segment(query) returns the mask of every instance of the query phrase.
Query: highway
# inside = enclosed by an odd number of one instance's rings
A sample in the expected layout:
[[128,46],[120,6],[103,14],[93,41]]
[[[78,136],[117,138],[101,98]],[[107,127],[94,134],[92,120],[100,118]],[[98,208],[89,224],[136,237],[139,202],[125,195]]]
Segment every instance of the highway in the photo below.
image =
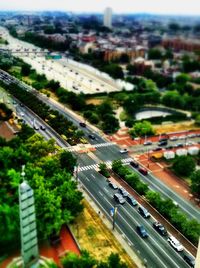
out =
[[[10,43],[2,48],[9,49],[12,54],[22,59],[27,63],[31,65],[37,72],[41,74],[45,74],[49,80],[53,79],[59,82],[63,88],[67,88],[67,89],[76,93],[94,94],[100,92],[112,92],[121,91],[123,87],[128,89],[126,90],[131,90],[134,86],[124,81],[116,81],[110,77],[106,74],[99,71],[90,66],[85,65],[74,61],[64,56],[61,60],[53,60],[47,59],[41,55],[39,58],[37,53],[42,49],[30,43],[25,42],[15,38],[11,36],[6,28],[0,27],[1,33],[4,38]],[[19,53],[16,52],[19,51]]]

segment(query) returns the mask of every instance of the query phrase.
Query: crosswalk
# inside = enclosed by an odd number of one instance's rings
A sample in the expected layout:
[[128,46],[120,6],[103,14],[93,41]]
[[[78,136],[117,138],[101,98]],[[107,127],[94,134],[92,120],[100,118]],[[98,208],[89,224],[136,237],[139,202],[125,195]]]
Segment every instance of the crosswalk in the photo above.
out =
[[[99,164],[94,164],[92,165],[82,166],[78,167],[78,172],[84,171],[88,170],[97,169],[99,168]],[[132,158],[125,158],[127,159],[123,159],[121,160],[123,164],[127,164],[131,162],[132,160]],[[103,162],[106,164],[107,168],[111,168],[112,166],[112,161],[105,161],[107,162]]]
[[82,150],[87,149],[89,150],[91,148],[95,148],[106,147],[111,146],[117,144],[113,142],[105,142],[107,143],[92,144],[94,145],[90,144],[86,144],[77,146],[77,145],[69,147],[66,147],[64,148],[70,152],[80,151],[82,148]]
[[92,145],[92,146],[96,148],[103,147],[111,146],[117,144],[113,142],[106,142],[108,143],[103,143]]

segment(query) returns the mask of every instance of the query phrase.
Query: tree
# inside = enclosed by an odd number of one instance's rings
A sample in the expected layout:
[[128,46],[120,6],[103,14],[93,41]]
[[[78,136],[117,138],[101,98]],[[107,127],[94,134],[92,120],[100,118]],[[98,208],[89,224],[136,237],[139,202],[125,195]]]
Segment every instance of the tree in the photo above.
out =
[[148,54],[148,58],[151,59],[155,59],[153,60],[158,59],[162,59],[162,52],[158,49],[149,49]]
[[192,192],[196,194],[200,197],[200,170],[198,170],[194,172],[191,174],[191,188]]
[[108,178],[109,176],[110,178],[110,175],[107,169],[107,167],[105,163],[100,163],[99,166],[99,172],[104,176]]
[[59,160],[60,158],[60,164],[62,169],[64,169],[69,172],[72,173],[74,171],[74,167],[75,167],[77,161],[75,157],[73,156],[71,152],[67,151],[63,151],[60,155]]
[[21,67],[21,75],[24,76],[28,76],[31,72],[31,66],[29,64],[25,63],[23,63]]
[[189,75],[188,75],[184,73],[181,74],[176,77],[176,83],[178,84],[185,85],[190,79]]
[[87,251],[82,251],[80,256],[72,252],[68,253],[62,260],[63,267],[66,268],[94,268],[94,267],[97,262]]
[[142,137],[140,136],[146,136],[155,134],[154,133],[154,131],[152,126],[150,122],[148,121],[141,121],[143,122],[138,122],[134,124],[132,129],[129,132],[129,134],[133,137],[138,136]]
[[195,166],[195,162],[194,159],[190,156],[180,156],[176,158],[173,164],[173,168],[175,172],[179,175],[186,177],[190,175],[194,170],[196,165]]
[[199,126],[200,126],[200,115],[197,115],[195,118],[195,124]]
[[185,103],[182,95],[181,95],[176,91],[171,91],[164,93],[164,94],[162,98],[162,103],[167,106],[179,108],[184,108]]

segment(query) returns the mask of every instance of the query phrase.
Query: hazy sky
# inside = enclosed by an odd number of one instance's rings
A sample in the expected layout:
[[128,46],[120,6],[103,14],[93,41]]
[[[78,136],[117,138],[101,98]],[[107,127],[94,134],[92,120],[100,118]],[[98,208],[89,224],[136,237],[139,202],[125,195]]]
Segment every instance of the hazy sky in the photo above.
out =
[[143,12],[150,13],[173,14],[183,14],[200,15],[200,0],[0,0],[0,10],[56,10],[67,11],[82,12],[80,11],[89,12],[101,12],[108,6],[112,8],[115,13],[134,13]]

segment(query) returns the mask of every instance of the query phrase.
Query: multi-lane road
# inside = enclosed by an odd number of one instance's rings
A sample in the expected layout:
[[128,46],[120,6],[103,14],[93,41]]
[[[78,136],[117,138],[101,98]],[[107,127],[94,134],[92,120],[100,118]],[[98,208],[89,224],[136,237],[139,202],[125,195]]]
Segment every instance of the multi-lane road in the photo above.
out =
[[[177,253],[168,243],[165,238],[161,237],[152,227],[152,219],[145,220],[138,212],[136,208],[132,208],[129,204],[125,203],[124,205],[119,205],[116,220],[116,227],[127,239],[132,248],[140,253],[141,257],[147,261],[147,266],[150,267],[183,268],[188,266],[184,261],[182,257],[182,253]],[[106,146],[107,142],[100,134],[88,125],[87,127],[82,129],[91,144],[95,145],[105,143],[105,146],[96,146],[96,151],[89,154],[80,154],[74,152],[77,156],[79,165],[82,171],[79,172],[79,179],[91,196],[107,217],[111,219],[110,210],[115,204],[113,197],[114,191],[108,185],[106,179],[93,169],[84,170],[84,166],[91,166],[96,167],[97,162],[108,162],[117,159],[129,159],[128,155],[122,154],[119,153],[120,148],[114,144],[112,145]],[[139,174],[142,180],[147,181],[151,188],[161,193],[165,197],[169,197],[175,201],[184,211],[189,217],[200,220],[200,211],[190,203],[183,199],[154,177],[151,174],[147,176],[143,176]],[[68,145],[61,139],[57,133],[31,111],[25,107],[21,107],[16,101],[16,111],[20,116],[21,112],[25,121],[32,126],[34,119],[38,125],[46,125],[46,131],[39,129],[38,131],[47,139],[54,138],[59,145],[64,148]],[[37,93],[33,89],[33,91],[37,96],[54,109],[56,109],[78,126],[80,121],[74,114],[65,109],[61,105],[42,95]],[[139,237],[136,231],[136,226],[142,224],[144,225],[150,236],[145,240]],[[0,79],[7,83],[16,82],[16,80],[3,72],[0,72]],[[89,134],[93,134],[96,138],[91,140],[88,137]],[[23,84],[23,87],[28,90],[32,90],[31,88]]]

